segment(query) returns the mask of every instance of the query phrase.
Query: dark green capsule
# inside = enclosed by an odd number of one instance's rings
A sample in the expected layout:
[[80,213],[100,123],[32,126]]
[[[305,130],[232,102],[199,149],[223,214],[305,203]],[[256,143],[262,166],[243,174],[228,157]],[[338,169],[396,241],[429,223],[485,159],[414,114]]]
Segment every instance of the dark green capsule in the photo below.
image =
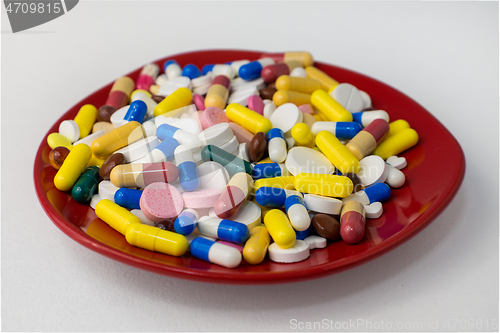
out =
[[202,149],[201,154],[203,161],[213,161],[218,163],[225,167],[229,173],[231,177],[237,173],[244,172],[250,175],[253,175],[252,169],[252,165],[248,162],[216,146],[212,145],[207,145]]
[[72,189],[72,195],[75,200],[80,203],[86,203],[90,201],[92,196],[94,195],[97,189],[99,181],[99,167],[95,166],[89,166],[79,178],[75,184]]

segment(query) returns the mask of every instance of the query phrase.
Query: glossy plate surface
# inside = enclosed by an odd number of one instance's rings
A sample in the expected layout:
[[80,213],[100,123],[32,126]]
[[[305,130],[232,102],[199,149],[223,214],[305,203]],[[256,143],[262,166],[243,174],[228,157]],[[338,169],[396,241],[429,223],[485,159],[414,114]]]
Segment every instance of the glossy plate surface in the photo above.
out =
[[[71,238],[90,249],[115,260],[146,270],[174,277],[207,282],[230,284],[266,284],[299,281],[322,277],[348,269],[369,261],[398,246],[409,239],[433,221],[449,204],[461,185],[465,170],[465,160],[461,147],[449,131],[426,110],[406,95],[383,83],[355,72],[316,61],[315,66],[340,82],[348,82],[371,95],[373,107],[388,111],[391,120],[404,119],[419,133],[420,139],[418,145],[403,154],[409,164],[403,171],[406,176],[406,183],[402,188],[393,190],[389,201],[383,203],[384,213],[380,218],[367,221],[367,229],[363,241],[356,245],[348,245],[341,241],[331,243],[324,249],[313,250],[309,259],[295,264],[280,264],[272,262],[267,258],[261,265],[252,266],[243,262],[237,269],[229,269],[194,258],[188,253],[181,257],[174,257],[141,249],[128,244],[123,236],[96,217],[93,209],[86,205],[76,203],[69,193],[60,192],[52,185],[56,170],[49,165],[48,155],[51,150],[46,141],[47,135],[57,131],[61,121],[74,118],[81,106],[89,103],[99,107],[104,104],[113,82],[83,99],[69,110],[50,128],[40,144],[34,163],[34,179],[36,192],[42,206],[55,225]],[[192,62],[201,69],[205,64],[218,63],[244,59],[253,60],[260,58],[261,52],[234,50],[212,50],[191,52],[175,55],[155,61],[161,68],[165,60],[174,59],[182,66]],[[126,75],[136,80],[142,67]],[[80,227],[91,224],[87,234]],[[435,168],[440,165],[454,166],[451,168]]]

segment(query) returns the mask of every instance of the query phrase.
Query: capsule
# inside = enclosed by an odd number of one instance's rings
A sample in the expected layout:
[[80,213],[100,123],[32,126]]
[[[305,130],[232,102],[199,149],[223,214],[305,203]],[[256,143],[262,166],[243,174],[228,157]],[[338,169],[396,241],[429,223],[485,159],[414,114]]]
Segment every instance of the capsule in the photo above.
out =
[[152,251],[158,252],[174,256],[182,256],[187,250],[189,246],[186,237],[182,235],[145,224],[134,224],[129,226],[126,230],[125,236],[128,243],[135,246]]
[[353,182],[348,177],[335,175],[321,174],[314,174],[300,173],[295,178],[294,185],[298,192],[314,194],[331,197],[340,197],[342,198],[347,197],[353,192]]
[[215,203],[214,208],[215,213],[218,217],[223,219],[228,218],[236,214],[241,206],[247,198],[253,186],[253,179],[248,173],[241,172],[234,175],[230,180]]
[[348,111],[339,103],[332,98],[326,91],[322,90],[317,90],[311,94],[311,104],[327,117],[329,121],[342,122],[353,122],[353,115]]
[[137,217],[131,213],[125,208],[120,206],[112,201],[108,199],[101,199],[97,204],[95,208],[95,213],[101,220],[105,222],[111,227],[120,233],[125,235],[127,228],[133,224],[141,224],[141,220]]
[[270,163],[258,163],[253,168],[253,174],[252,176],[254,180],[257,180],[265,178],[271,178],[275,177],[288,176],[290,175],[285,165],[286,164]]
[[356,113],[353,114],[353,121],[354,121],[360,124],[364,127],[367,127],[370,123],[376,119],[382,119],[386,121],[387,122],[389,122],[389,116],[387,112],[383,110],[375,110],[371,111],[364,111]]
[[227,76],[223,75],[219,75],[214,77],[214,79],[206,95],[204,104],[206,108],[212,106],[217,107],[222,110],[225,109],[229,93],[230,84],[230,80]]
[[266,83],[270,83],[276,81],[279,76],[286,75],[290,75],[293,69],[303,66],[300,62],[293,60],[291,61],[286,61],[273,64],[265,66],[261,72],[261,76]]
[[245,161],[238,157],[214,145],[206,145],[201,151],[201,156],[204,162],[213,161],[218,163],[225,167],[231,176],[241,172],[245,172],[250,175],[253,175],[252,166],[249,162]]
[[193,149],[199,148],[201,146],[201,142],[198,136],[192,134],[177,127],[173,126],[169,124],[161,124],[157,129],[156,134],[159,140],[163,141],[168,138],[172,138],[178,141],[179,144],[185,145]]
[[155,64],[151,63],[144,66],[139,75],[136,85],[137,89],[149,90],[150,86],[155,83],[155,79],[156,79],[159,73],[159,67]]
[[281,75],[276,81],[276,89],[279,90],[293,91],[306,94],[311,94],[315,91],[322,88],[321,84],[318,80],[309,78],[294,77],[286,75]]
[[243,243],[247,240],[249,236],[249,232],[248,228],[245,224],[229,220],[219,218],[215,217],[203,216],[198,222],[198,229],[201,234],[210,237],[218,239],[235,243]]
[[54,178],[54,184],[57,189],[61,191],[66,191],[71,189],[74,185],[82,173],[85,169],[92,156],[92,151],[87,145],[83,144],[78,144],[72,149],[64,161],[62,165],[56,174]]
[[194,161],[193,153],[189,147],[184,145],[179,145],[175,150],[174,155],[177,167],[179,171],[179,177],[180,183],[183,189],[187,191],[193,191],[197,189],[200,185],[200,181],[197,169],[197,165]]
[[72,196],[74,200],[80,203],[85,203],[89,202],[96,191],[99,183],[99,167],[93,166],[89,166],[78,179],[72,189]]
[[[302,231],[295,230],[296,235],[296,239],[299,240],[303,240],[309,236],[310,235],[311,235],[314,229],[312,223],[311,223],[308,228]],[[310,218],[311,220],[311,215]]]
[[296,234],[289,221],[286,214],[280,210],[274,209],[269,211],[266,215],[264,219],[264,223],[270,235],[276,244],[282,248],[289,248],[293,246],[296,240]]
[[154,117],[158,116],[177,109],[187,106],[191,103],[193,96],[191,90],[185,87],[180,87],[174,92],[165,98],[158,104],[154,110]]
[[142,190],[133,189],[127,188],[121,188],[115,192],[114,197],[114,202],[119,205],[125,208],[132,209],[141,209],[139,204],[141,196],[143,192]]
[[293,91],[279,90],[273,95],[273,100],[274,104],[278,107],[284,104],[288,103],[292,103],[298,106],[311,103],[311,96],[312,95]]
[[328,91],[335,87],[335,86],[339,85],[339,82],[332,78],[328,75],[317,68],[313,66],[307,66],[305,69],[308,78],[316,79],[317,80],[321,83],[323,90]]
[[291,224],[295,230],[299,231],[303,231],[308,229],[311,224],[311,220],[306,207],[303,200],[302,196],[293,195],[286,198],[285,203],[285,208]]
[[287,156],[287,144],[285,140],[285,136],[282,130],[278,128],[273,128],[267,133],[268,145],[268,153],[271,160],[276,163],[280,163],[284,162]]
[[183,235],[190,235],[195,229],[198,223],[199,215],[197,211],[193,209],[185,209],[176,219],[174,223],[174,228],[176,233]]
[[322,121],[318,121],[313,124],[311,128],[312,134],[316,135],[322,131],[327,131],[331,133],[339,139],[344,140],[351,139],[357,135],[363,128],[360,123],[354,122],[342,122]]
[[138,187],[143,188],[155,182],[164,182],[173,183],[178,179],[179,171],[176,165],[170,162],[160,162],[158,163],[137,163],[117,165],[112,170],[110,174],[110,179],[114,186],[121,188],[122,187],[133,188]]
[[248,264],[255,265],[261,263],[264,259],[266,255],[268,247],[270,243],[270,237],[268,232],[266,228],[261,226],[257,226],[250,231],[250,236],[245,245],[243,251],[243,257]]
[[359,161],[369,154],[376,148],[378,143],[382,140],[387,133],[389,129],[389,125],[385,120],[381,119],[376,119],[372,122],[347,143],[346,147]]
[[182,72],[182,76],[185,76],[190,78],[191,80],[201,76],[201,72],[196,65],[192,64],[188,64],[183,68]]
[[340,227],[340,233],[342,240],[348,244],[354,244],[358,243],[363,239],[365,230],[365,210],[362,204],[355,201],[351,201],[344,204],[341,214]]
[[134,163],[150,163],[165,162],[172,159],[174,156],[175,149],[180,145],[175,139],[171,138],[167,138],[159,144],[149,153],[144,157],[138,160],[134,161]]
[[103,135],[92,142],[91,147],[93,154],[97,157],[105,159],[114,152],[119,149],[127,146],[132,143],[136,142],[144,137],[144,135],[141,124],[135,121],[131,121],[121,126],[110,132]]
[[137,100],[137,101],[132,102],[129,106],[125,115],[123,119],[126,121],[134,121],[138,122],[142,124],[147,113],[147,107],[146,103],[141,100]]
[[147,106],[147,114],[146,112],[147,117],[153,117],[154,111],[154,110],[158,104],[158,103],[153,100],[150,93],[148,91],[140,90],[136,90],[131,94],[131,98],[132,102],[140,100],[144,102]]
[[300,63],[303,67],[307,66],[311,66],[314,62],[313,56],[309,52],[305,51],[289,51],[282,53],[265,53],[260,55],[260,57],[268,57],[274,59],[274,61],[286,61],[284,62],[292,61],[296,61]]
[[388,133],[384,139],[384,140],[408,128],[410,128],[410,126],[408,122],[402,119],[400,119],[389,123],[389,129]]
[[210,65],[205,65],[202,70],[202,74],[205,75],[209,73],[207,72],[212,72],[213,77],[215,77],[219,75],[221,75],[225,76],[231,80],[232,79],[236,76],[236,72],[232,65],[228,64],[208,64]]
[[387,184],[383,183],[377,183],[377,184],[370,186],[359,191],[343,199],[344,204],[349,201],[356,201],[360,203],[366,207],[374,202],[382,202],[386,200],[390,197],[391,192],[390,188]]
[[404,151],[416,145],[418,141],[418,134],[414,129],[408,128],[392,136],[381,142],[375,150],[373,150],[372,154],[380,156],[384,160],[391,156],[398,155]]
[[360,167],[359,164],[359,160],[331,133],[327,131],[321,131],[316,137],[315,141],[317,146],[321,151],[338,170],[343,174],[350,172],[358,173]]
[[230,103],[226,108],[226,115],[228,119],[240,125],[246,129],[254,134],[261,132],[265,134],[273,128],[271,121],[258,113],[247,108],[242,105],[235,103]]
[[72,150],[73,146],[71,141],[67,138],[61,134],[57,133],[52,133],[47,136],[47,142],[50,148],[53,149],[57,147],[65,147],[71,150]]
[[259,78],[261,74],[262,69],[267,66],[275,63],[274,59],[268,58],[261,58],[261,59],[254,61],[250,62],[247,64],[241,66],[238,71],[238,75],[243,79],[247,81],[253,80]]
[[182,70],[181,68],[175,60],[169,60],[165,62],[163,67],[166,77],[170,80],[176,77],[178,77],[182,75]]
[[95,106],[89,104],[85,104],[87,105],[82,106],[79,111],[74,120],[78,125],[80,134],[79,138],[82,139],[88,136],[92,130],[94,123],[96,122],[98,111]]
[[242,258],[240,251],[233,247],[226,245],[201,237],[197,237],[191,241],[190,247],[190,251],[193,256],[199,259],[228,268],[234,268],[238,266],[241,262]]
[[258,188],[255,192],[255,200],[259,205],[267,207],[280,208],[284,206],[286,201],[287,197],[292,196],[302,196],[298,191],[292,190],[283,189],[278,187],[270,187],[264,186]]
[[106,101],[104,105],[113,107],[117,110],[125,106],[129,103],[129,99],[130,95],[134,89],[135,84],[131,78],[125,76],[116,80],[113,85]]
[[257,189],[261,187],[275,187],[284,189],[289,190],[295,190],[294,183],[294,181],[295,177],[291,175],[287,176],[282,176],[270,178],[266,178],[260,179],[255,181],[254,186],[255,184],[255,189]]
[[310,147],[314,147],[315,145],[314,137],[312,134],[310,129],[308,125],[304,123],[297,123],[292,127],[291,131],[291,135],[294,140],[296,145],[301,146]]

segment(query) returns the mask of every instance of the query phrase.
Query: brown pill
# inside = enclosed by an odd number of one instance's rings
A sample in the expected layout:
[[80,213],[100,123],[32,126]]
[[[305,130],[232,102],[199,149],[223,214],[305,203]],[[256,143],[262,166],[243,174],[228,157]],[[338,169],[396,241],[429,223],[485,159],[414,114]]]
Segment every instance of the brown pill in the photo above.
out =
[[125,164],[126,160],[124,155],[120,153],[115,153],[106,159],[103,163],[99,171],[99,174],[101,178],[105,180],[109,180],[110,178],[110,174],[113,168],[118,165]]
[[277,91],[276,89],[268,88],[264,88],[259,91],[260,97],[263,99],[267,99],[272,100],[273,97],[275,92]]
[[156,103],[160,103],[165,97],[157,95],[153,95],[152,98]]
[[60,168],[70,151],[68,148],[60,146],[61,147],[57,147],[53,148],[49,154],[49,158],[51,166],[53,167],[57,170],[61,169]]
[[314,229],[318,235],[327,239],[331,241],[335,241],[340,239],[340,223],[333,217],[329,215],[325,214],[316,214],[313,218],[311,223]]
[[357,174],[353,173],[347,173],[342,176],[344,176],[348,177],[353,183],[353,192],[351,193],[355,193],[363,189],[363,186],[361,180]]
[[175,232],[174,227],[174,225],[175,219],[165,219],[160,222],[155,224],[155,226],[161,229],[173,232]]
[[99,108],[97,117],[97,121],[101,121],[110,122],[110,119],[111,115],[117,110],[112,106],[108,105],[104,105]]
[[252,139],[250,143],[249,150],[249,156],[251,161],[253,162],[257,162],[261,160],[264,156],[267,150],[267,140],[266,135],[262,132],[258,132]]
[[266,88],[277,90],[275,82],[273,82],[269,84],[268,85]]

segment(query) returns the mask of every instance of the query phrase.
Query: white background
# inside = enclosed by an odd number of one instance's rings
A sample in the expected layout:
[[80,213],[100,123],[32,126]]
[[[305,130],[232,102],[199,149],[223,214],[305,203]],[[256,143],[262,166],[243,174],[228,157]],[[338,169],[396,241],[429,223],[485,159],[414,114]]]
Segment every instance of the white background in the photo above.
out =
[[[416,2],[253,2],[80,2],[74,9],[58,19],[24,32],[12,34],[2,5],[2,257],[2,329],[37,331],[195,331],[199,330],[238,331],[291,331],[290,320],[347,322],[361,319],[374,323],[422,323],[422,330],[430,330],[429,321],[444,331],[447,319],[451,330],[461,330],[456,320],[474,320],[473,330],[491,330],[492,321],[498,321],[498,72],[498,2],[442,3]],[[430,226],[402,246],[379,258],[352,270],[321,279],[301,283],[266,286],[232,286],[198,283],[161,276],[121,264],[91,251],[64,235],[44,213],[35,195],[32,173],[35,152],[46,131],[65,111],[82,98],[125,73],[155,59],[180,52],[212,48],[233,48],[275,51],[308,50],[319,60],[355,70],[378,79],[402,91],[423,105],[453,133],[464,149],[467,165],[465,180],[453,202]]]

